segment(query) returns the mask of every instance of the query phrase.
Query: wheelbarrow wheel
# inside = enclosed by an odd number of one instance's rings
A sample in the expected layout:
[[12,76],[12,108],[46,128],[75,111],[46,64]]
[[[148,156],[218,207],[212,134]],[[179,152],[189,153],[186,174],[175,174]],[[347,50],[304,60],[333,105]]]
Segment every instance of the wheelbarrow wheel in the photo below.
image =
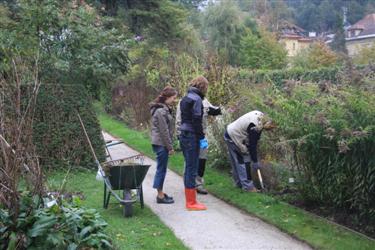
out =
[[[132,202],[127,202],[123,204],[123,213],[124,217],[131,217],[133,213],[133,209]],[[125,201],[129,201],[132,200],[131,191],[132,190],[124,190],[123,194],[123,198]]]

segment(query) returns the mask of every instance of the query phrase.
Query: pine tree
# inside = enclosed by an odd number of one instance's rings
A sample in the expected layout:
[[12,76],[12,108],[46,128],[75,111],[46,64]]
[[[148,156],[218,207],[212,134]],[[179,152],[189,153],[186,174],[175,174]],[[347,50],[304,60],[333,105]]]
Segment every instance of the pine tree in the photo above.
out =
[[339,53],[343,53],[343,54],[347,55],[348,53],[346,46],[345,39],[345,32],[343,27],[342,20],[343,19],[339,18],[340,21],[338,22],[339,24],[337,25],[335,35],[333,40],[330,46],[335,51]]

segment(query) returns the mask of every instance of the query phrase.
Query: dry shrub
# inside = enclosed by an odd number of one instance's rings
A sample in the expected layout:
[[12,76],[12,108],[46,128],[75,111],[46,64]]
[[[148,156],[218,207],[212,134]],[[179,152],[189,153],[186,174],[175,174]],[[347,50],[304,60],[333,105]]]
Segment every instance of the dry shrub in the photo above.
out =
[[112,112],[118,117],[124,120],[128,124],[133,127],[141,127],[149,122],[150,115],[149,106],[149,102],[153,100],[157,95],[157,91],[143,83],[141,81],[125,84],[120,84],[114,87],[112,91]]
[[38,69],[36,60],[33,71],[29,70],[29,66],[20,59],[14,59],[12,62],[12,70],[7,74],[0,78],[0,178],[0,198],[1,206],[8,210],[13,220],[17,218],[19,210],[19,203],[20,195],[18,187],[21,181],[25,180],[27,188],[32,194],[41,197],[44,190],[43,183],[43,176],[36,152],[36,148],[33,142],[33,120],[37,95],[41,84],[38,77]]

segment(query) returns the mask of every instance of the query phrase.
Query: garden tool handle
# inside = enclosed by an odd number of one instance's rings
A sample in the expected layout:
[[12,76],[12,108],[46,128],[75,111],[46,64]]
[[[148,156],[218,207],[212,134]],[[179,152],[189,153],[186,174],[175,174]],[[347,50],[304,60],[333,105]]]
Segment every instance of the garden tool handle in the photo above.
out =
[[87,140],[93,155],[95,160],[97,164],[99,163],[94,150],[90,140],[89,138],[86,130],[80,115],[77,111],[77,113],[78,117],[82,127]]
[[[16,153],[14,149],[13,148],[12,149],[10,145],[4,137],[0,134],[0,138],[2,142],[3,140],[3,142],[7,148],[9,148],[14,155],[16,155]],[[26,163],[23,164],[23,165],[25,169],[27,172],[30,171],[30,170]]]
[[261,169],[257,169],[257,172],[260,183],[262,189],[264,189],[264,187],[262,177],[260,170]]

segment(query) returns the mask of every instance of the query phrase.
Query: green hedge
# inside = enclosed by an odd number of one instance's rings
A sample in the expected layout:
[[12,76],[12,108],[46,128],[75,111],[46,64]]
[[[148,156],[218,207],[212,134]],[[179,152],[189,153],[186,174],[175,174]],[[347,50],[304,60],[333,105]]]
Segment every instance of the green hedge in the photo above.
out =
[[80,84],[74,84],[62,86],[55,84],[44,84],[41,88],[37,100],[34,124],[33,128],[34,140],[42,166],[50,168],[62,167],[70,165],[86,167],[95,167],[94,160],[92,156],[77,115],[77,109],[80,114],[99,160],[105,160],[104,145],[101,133],[101,130],[87,92],[84,86]]
[[326,68],[322,68],[313,70],[308,70],[300,68],[296,68],[280,70],[260,70],[254,71],[247,69],[243,68],[239,70],[238,75],[238,80],[244,83],[248,84],[271,83],[277,86],[282,86],[287,80],[291,80],[305,82],[313,82],[317,83],[321,81],[330,81],[331,83],[338,84],[345,82],[354,82],[358,80],[362,80],[365,78],[369,78],[373,79],[374,65],[361,65],[349,66],[349,65],[345,67],[339,66]]
[[251,84],[256,83],[272,83],[278,86],[282,86],[285,80],[294,80],[306,82],[310,81],[313,82],[318,82],[322,80],[327,80],[337,84],[340,80],[339,74],[341,69],[338,67],[333,67],[331,68],[324,68],[313,70],[307,70],[299,68],[295,68],[286,70],[266,70],[250,71],[246,69],[241,69],[239,72],[239,79],[247,82]]

